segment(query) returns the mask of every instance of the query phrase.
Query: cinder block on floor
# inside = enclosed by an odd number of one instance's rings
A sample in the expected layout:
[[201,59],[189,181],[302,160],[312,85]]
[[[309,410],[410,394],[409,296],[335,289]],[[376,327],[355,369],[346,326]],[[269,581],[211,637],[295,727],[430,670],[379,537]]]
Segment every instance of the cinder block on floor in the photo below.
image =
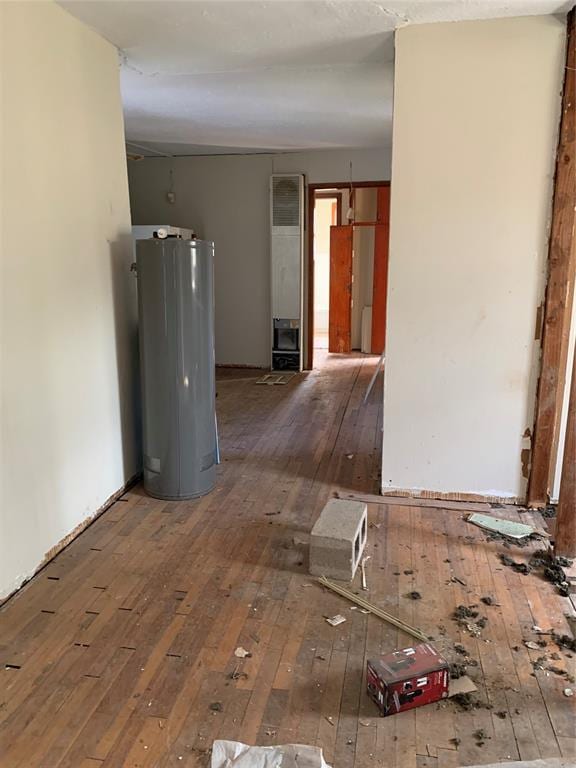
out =
[[311,532],[310,545],[310,573],[314,575],[322,575],[340,580],[351,581],[355,574],[366,543],[367,533],[367,504],[360,502],[337,499],[330,499],[323,509]]

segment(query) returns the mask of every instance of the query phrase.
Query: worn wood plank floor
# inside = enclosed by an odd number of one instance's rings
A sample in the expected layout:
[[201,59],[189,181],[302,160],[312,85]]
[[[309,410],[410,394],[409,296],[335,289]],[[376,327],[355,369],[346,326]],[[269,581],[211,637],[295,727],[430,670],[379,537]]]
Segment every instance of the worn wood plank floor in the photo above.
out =
[[[437,768],[574,754],[574,721],[564,677],[531,666],[539,656],[558,652],[554,665],[566,668],[572,659],[552,645],[532,652],[522,642],[535,639],[532,625],[569,633],[564,614],[570,604],[535,575],[523,576],[500,564],[499,552],[511,552],[465,522],[460,511],[386,504],[370,506],[368,581],[371,600],[428,632],[451,661],[460,659],[453,646],[461,642],[477,665],[468,668],[479,689],[477,700],[486,706],[465,711],[451,700],[381,720],[363,690],[366,657],[411,644],[410,638],[373,617],[354,611],[337,595],[322,591],[307,574],[306,536],[318,512],[334,490],[378,491],[382,413],[380,387],[364,407],[361,401],[377,359],[327,356],[320,368],[283,386],[259,386],[239,371],[220,372],[218,405],[223,459],[215,492],[199,501],[176,503],[150,499],[138,488],[126,494],[4,606],[0,614],[0,765],[4,768],[82,768],[206,766],[214,737],[264,744],[295,742],[322,745],[327,761],[335,767]],[[477,638],[449,618],[457,604],[475,604],[487,594],[499,605],[481,606],[489,622]],[[337,627],[328,626],[323,617],[343,612],[348,621]],[[505,512],[508,517],[539,522],[533,515]],[[233,655],[239,645],[252,652],[245,660]],[[510,553],[525,561],[534,546]],[[405,595],[413,589],[423,594],[416,602]]]

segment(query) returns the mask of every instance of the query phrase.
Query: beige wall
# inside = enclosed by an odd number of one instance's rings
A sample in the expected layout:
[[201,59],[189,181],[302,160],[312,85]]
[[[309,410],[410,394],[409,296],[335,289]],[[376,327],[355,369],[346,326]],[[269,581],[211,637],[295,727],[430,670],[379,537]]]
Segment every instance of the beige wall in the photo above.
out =
[[[304,173],[308,183],[327,183],[348,181],[352,161],[354,181],[387,180],[390,172],[390,149],[376,150],[330,150],[282,154],[188,157],[171,159],[151,158],[129,163],[130,193],[133,220],[135,224],[163,223],[194,227],[200,238],[215,240],[215,300],[216,362],[265,366],[270,364],[270,270],[269,179],[272,173]],[[176,202],[171,205],[166,199],[172,167]]]
[[534,339],[536,308],[543,296],[548,227],[559,114],[565,32],[565,22],[550,16],[408,27],[397,31],[387,352],[385,386],[382,490],[402,489],[470,493],[523,498],[527,486],[520,454],[530,443],[523,435],[533,424],[539,348]]
[[1,315],[2,493],[0,515],[0,595],[7,595],[31,575],[50,549],[99,508],[137,469],[133,407],[135,335],[134,282],[130,275],[130,219],[116,50],[52,2],[0,3],[2,95],[2,233],[0,259]]

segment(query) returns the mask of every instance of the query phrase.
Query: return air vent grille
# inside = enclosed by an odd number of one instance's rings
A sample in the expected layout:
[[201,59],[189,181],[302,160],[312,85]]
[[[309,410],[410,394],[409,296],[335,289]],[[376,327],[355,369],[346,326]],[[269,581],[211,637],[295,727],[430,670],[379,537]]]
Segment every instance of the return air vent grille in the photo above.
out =
[[273,226],[299,226],[300,222],[300,194],[299,177],[278,177],[273,177],[273,202],[272,206],[273,220]]

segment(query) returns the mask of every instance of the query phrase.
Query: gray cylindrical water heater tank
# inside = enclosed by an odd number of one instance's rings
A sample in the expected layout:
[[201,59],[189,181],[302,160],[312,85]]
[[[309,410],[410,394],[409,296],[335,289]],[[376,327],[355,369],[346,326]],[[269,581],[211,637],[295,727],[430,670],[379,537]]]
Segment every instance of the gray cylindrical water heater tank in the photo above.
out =
[[212,242],[171,238],[138,240],[136,245],[139,315],[139,333],[143,418],[144,488],[150,495],[165,499],[181,499],[198,497],[209,492],[215,484],[217,455],[215,404],[214,318],[213,269],[214,246]]

